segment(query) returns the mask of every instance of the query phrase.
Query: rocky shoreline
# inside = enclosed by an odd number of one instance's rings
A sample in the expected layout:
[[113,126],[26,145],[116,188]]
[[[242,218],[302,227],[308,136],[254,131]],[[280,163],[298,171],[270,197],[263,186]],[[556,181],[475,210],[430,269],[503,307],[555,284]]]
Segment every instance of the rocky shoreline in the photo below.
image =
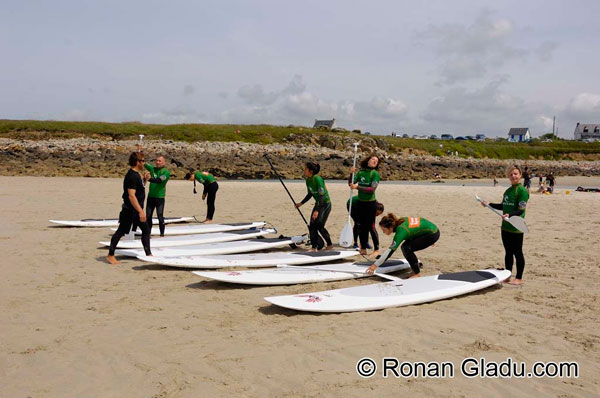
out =
[[[321,175],[327,179],[346,179],[352,160],[352,139],[331,142],[304,142],[292,136],[289,143],[265,145],[236,142],[197,142],[192,144],[167,140],[145,142],[144,147],[148,160],[152,162],[158,154],[165,154],[169,170],[178,178],[182,178],[189,168],[201,168],[223,179],[268,179],[276,178],[263,155],[268,155],[282,177],[288,179],[301,178],[302,163],[311,160],[321,163]],[[0,175],[9,175],[112,177],[121,176],[126,168],[128,155],[137,148],[137,141],[120,141],[86,138],[35,140],[0,138],[0,160],[3,166],[0,170]],[[365,138],[359,148],[359,156],[364,156],[373,150],[381,156],[384,161],[380,170],[383,180],[432,180],[435,172],[445,178],[469,179],[503,177],[505,168],[510,164],[528,165],[535,173],[545,174],[552,171],[557,175],[584,176],[600,176],[600,161],[566,161],[467,159],[452,156],[438,157],[412,153],[408,150],[400,154],[388,153],[383,140]]]

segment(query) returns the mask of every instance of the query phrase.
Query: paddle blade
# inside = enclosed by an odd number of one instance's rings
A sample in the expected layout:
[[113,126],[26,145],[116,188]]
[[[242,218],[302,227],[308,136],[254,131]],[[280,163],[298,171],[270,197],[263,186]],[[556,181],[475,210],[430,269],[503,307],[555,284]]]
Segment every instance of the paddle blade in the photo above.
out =
[[523,233],[528,233],[528,229],[524,219],[518,216],[512,216],[507,219],[507,221],[517,229]]
[[352,245],[353,237],[353,231],[350,222],[348,222],[345,226],[340,235],[339,241],[339,245],[343,247],[349,247]]

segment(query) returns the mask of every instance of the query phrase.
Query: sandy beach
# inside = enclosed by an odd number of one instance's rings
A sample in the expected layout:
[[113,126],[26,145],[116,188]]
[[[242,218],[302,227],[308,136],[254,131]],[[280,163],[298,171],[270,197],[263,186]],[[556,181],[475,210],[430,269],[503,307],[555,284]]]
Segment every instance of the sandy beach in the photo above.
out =
[[[111,266],[103,259],[108,251],[97,244],[111,235],[108,229],[52,227],[48,219],[117,218],[121,202],[122,178],[0,177],[2,279],[0,292],[0,369],[1,397],[396,397],[600,397],[599,266],[600,194],[573,192],[576,185],[600,187],[600,177],[561,177],[554,195],[531,194],[526,218],[530,231],[524,242],[526,263],[523,288],[497,286],[469,295],[431,303],[371,312],[317,315],[278,308],[262,300],[265,296],[309,292],[380,282],[377,278],[292,286],[243,287],[207,281],[185,270],[151,265],[125,258],[119,266]],[[425,275],[503,266],[504,252],[500,238],[499,218],[476,203],[474,195],[499,203],[508,180],[502,179],[498,187],[446,184],[401,185],[382,182],[376,197],[397,215],[422,216],[438,224],[442,236],[435,246],[419,253]],[[221,181],[216,203],[215,222],[268,220],[284,235],[304,234],[307,230],[278,181]],[[509,359],[526,363],[528,370],[536,361],[578,362],[579,378],[468,378],[460,374],[460,362],[469,357],[500,362]],[[356,373],[357,360],[368,356],[380,364],[382,357],[394,357],[402,361],[453,362],[456,372],[453,378],[382,378],[380,372],[367,380]],[[181,180],[168,182],[166,216],[205,216],[207,206],[192,192],[192,184]],[[346,221],[347,185],[332,182],[329,186],[333,207],[327,226],[336,242]],[[298,201],[306,194],[304,183],[298,181],[287,186]],[[384,248],[392,239],[380,234]],[[301,208],[308,219],[311,203]]]

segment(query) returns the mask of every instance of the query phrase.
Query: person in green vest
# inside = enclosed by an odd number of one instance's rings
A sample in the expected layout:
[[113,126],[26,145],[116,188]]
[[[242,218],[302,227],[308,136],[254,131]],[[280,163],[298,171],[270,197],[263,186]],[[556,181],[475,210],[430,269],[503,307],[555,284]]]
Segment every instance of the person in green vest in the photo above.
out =
[[166,162],[164,156],[161,155],[156,158],[155,166],[148,164],[143,165],[150,174],[150,178],[148,180],[150,183],[149,191],[147,200],[146,211],[147,222],[151,230],[152,226],[152,219],[155,208],[159,222],[160,236],[164,236],[165,228],[164,213],[166,186],[167,183],[170,178],[170,172],[165,167]]
[[523,240],[524,234],[505,220],[512,216],[516,216],[525,217],[525,212],[529,196],[529,192],[520,182],[522,176],[522,172],[519,166],[515,165],[507,168],[507,176],[511,185],[503,194],[503,199],[501,203],[489,203],[483,200],[481,203],[484,207],[488,205],[493,208],[498,210],[502,210],[504,219],[501,225],[501,236],[505,252],[505,268],[511,272],[515,261],[517,269],[515,279],[507,283],[517,285],[521,285],[525,263],[523,252]]
[[303,173],[306,181],[307,194],[300,203],[296,203],[296,208],[300,207],[308,201],[311,197],[315,199],[315,204],[311,213],[311,217],[309,227],[310,238],[312,251],[321,250],[326,243],[325,249],[330,251],[333,247],[329,232],[324,228],[331,210],[331,200],[323,179],[318,174],[320,170],[320,164],[312,162],[306,162]]
[[[376,154],[371,154],[363,159],[360,164],[361,169],[354,175],[354,179],[349,178],[349,186],[358,191],[358,199],[356,203],[356,219],[358,220],[359,228],[360,254],[366,255],[366,249],[368,242],[368,237],[371,226],[375,223],[376,213],[376,197],[375,193],[380,181],[380,176],[378,170],[380,163],[380,159]],[[356,168],[351,168],[351,173],[355,172]]]
[[415,253],[416,252],[431,246],[437,242],[440,236],[440,232],[437,226],[433,223],[423,218],[415,217],[396,217],[393,213],[389,213],[382,218],[379,224],[384,234],[388,235],[395,234],[391,245],[366,271],[367,275],[372,275],[376,270],[380,266],[388,259],[389,259],[402,243],[401,249],[413,272],[409,278],[420,277],[420,263]]
[[219,188],[219,186],[215,178],[212,174],[205,171],[198,170],[195,174],[193,170],[186,174],[185,179],[192,181],[194,181],[194,193],[196,193],[196,189],[195,185],[197,181],[203,184],[204,187],[202,196],[202,200],[207,199],[207,215],[205,220],[200,223],[211,223],[213,219],[215,211],[215,204],[216,194]]

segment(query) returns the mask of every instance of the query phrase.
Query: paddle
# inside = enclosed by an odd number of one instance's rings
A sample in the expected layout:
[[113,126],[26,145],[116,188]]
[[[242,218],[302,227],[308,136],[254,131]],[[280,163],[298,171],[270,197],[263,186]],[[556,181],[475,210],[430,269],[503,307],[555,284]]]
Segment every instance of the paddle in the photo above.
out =
[[[487,207],[502,218],[504,219],[512,225],[517,229],[523,233],[528,233],[528,229],[524,219],[518,216],[512,216],[508,218],[504,218],[503,214],[497,210],[493,208],[488,204],[486,204],[486,208]],[[475,195],[478,202],[482,203],[484,201],[477,195]]]
[[143,143],[143,139],[144,135],[142,134],[139,135],[138,150],[141,152],[143,152],[142,145]]
[[294,205],[294,206],[302,218],[308,229],[310,227],[309,226],[303,214],[300,210],[300,209],[295,206],[296,202],[287,188],[284,183],[281,177],[274,167],[270,159],[266,153],[262,156],[266,159],[270,166],[273,171],[278,178]]
[[[347,271],[334,269],[320,268],[302,266],[298,266],[283,264],[278,264],[276,268],[287,268],[300,269],[314,271],[324,271],[331,272],[346,273],[353,274],[361,276],[367,276],[364,271]],[[372,275],[392,281],[397,281],[402,279],[400,278],[389,275],[378,273],[377,272]]]
[[[348,218],[347,222],[342,231],[340,235],[339,242],[340,246],[345,247],[350,247],[352,243],[353,239],[353,231],[351,223],[352,196],[352,188],[350,188],[350,193],[348,213]],[[354,143],[354,148],[353,167],[354,169],[356,165],[357,151],[358,143]],[[354,177],[354,172],[352,172],[352,176],[351,180],[353,183]]]

